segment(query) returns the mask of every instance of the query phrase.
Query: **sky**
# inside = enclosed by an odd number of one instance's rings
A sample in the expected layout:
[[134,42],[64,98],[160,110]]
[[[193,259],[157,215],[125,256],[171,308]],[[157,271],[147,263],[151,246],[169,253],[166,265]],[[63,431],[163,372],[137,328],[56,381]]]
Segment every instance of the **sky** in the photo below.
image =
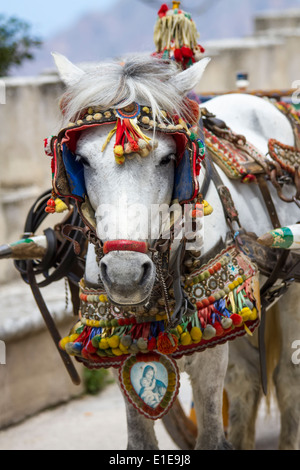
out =
[[119,0],[51,0],[46,2],[39,0],[8,0],[1,2],[0,9],[0,14],[7,16],[16,16],[28,22],[32,26],[31,30],[33,35],[39,36],[42,40],[64,29],[71,24],[82,15],[93,10],[98,10],[105,12]]

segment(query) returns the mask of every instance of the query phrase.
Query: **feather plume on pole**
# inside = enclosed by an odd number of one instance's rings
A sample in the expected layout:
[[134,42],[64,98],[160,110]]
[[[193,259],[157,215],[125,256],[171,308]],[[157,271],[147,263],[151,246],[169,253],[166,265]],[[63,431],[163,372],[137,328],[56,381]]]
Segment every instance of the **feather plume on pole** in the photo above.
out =
[[154,30],[154,43],[157,51],[153,54],[163,59],[174,59],[184,70],[201,59],[205,51],[203,47],[198,43],[199,33],[190,13],[183,11],[180,7],[180,1],[173,1],[173,8],[169,8],[167,4],[163,4],[158,12],[158,18]]

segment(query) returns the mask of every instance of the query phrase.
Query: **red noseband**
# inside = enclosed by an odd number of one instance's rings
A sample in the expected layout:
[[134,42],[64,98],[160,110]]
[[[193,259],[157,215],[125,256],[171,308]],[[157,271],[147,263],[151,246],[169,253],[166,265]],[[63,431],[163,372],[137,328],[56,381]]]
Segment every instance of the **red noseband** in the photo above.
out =
[[146,254],[148,251],[148,245],[146,242],[127,240],[115,240],[111,241],[108,241],[104,243],[103,248],[103,252],[105,255],[113,251],[130,251],[142,253]]

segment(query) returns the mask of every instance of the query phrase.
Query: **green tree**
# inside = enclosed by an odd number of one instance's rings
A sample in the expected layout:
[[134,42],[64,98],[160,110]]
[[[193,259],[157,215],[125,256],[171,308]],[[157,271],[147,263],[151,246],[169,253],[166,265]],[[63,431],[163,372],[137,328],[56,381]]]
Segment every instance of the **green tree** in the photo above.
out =
[[32,37],[30,31],[30,25],[26,22],[15,17],[6,18],[2,15],[0,15],[0,76],[8,75],[12,66],[20,66],[24,60],[33,59],[32,49],[41,46],[41,41],[37,38]]

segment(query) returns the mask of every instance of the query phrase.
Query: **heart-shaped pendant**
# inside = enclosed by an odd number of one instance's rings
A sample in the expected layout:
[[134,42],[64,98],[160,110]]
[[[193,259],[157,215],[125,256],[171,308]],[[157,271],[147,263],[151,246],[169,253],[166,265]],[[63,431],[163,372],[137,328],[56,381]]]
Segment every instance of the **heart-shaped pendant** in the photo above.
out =
[[180,377],[176,362],[169,357],[156,352],[152,352],[145,354],[141,353],[136,355],[132,355],[127,359],[123,363],[119,370],[119,379],[123,390],[127,398],[139,412],[148,418],[155,420],[166,414],[172,405],[178,393],[180,384]]

